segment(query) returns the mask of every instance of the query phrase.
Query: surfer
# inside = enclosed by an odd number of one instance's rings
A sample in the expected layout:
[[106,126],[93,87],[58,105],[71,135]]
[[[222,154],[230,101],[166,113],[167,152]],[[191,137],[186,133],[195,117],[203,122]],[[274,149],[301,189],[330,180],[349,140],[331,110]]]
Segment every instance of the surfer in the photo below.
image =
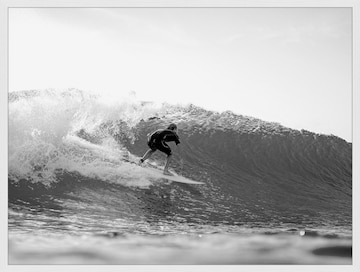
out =
[[180,142],[178,134],[177,125],[172,123],[165,129],[161,129],[157,130],[152,133],[148,134],[148,139],[147,143],[150,149],[147,151],[139,162],[139,166],[146,160],[151,157],[153,153],[157,150],[159,150],[166,154],[167,156],[166,162],[163,173],[166,175],[172,175],[168,170],[169,165],[172,158],[172,152],[170,148],[165,142],[170,142],[174,141],[179,148],[181,148],[177,145],[181,143]]

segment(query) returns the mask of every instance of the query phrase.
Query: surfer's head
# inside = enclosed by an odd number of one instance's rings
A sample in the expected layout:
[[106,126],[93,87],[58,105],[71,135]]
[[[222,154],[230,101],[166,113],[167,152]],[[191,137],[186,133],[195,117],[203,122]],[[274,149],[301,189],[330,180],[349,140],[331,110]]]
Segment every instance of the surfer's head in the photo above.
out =
[[175,131],[176,129],[177,131],[177,125],[173,123],[171,123],[167,128],[167,129]]

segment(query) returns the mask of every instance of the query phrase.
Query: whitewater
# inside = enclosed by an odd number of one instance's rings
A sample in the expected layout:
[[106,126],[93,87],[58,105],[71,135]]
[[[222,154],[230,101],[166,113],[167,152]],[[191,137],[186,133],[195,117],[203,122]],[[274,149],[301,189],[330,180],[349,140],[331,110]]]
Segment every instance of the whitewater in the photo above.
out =
[[[229,111],[220,113],[192,105],[177,105],[139,101],[132,97],[113,99],[75,89],[54,90],[49,89],[9,92],[8,193],[8,218],[9,264],[241,264],[352,264],[352,144],[336,136],[319,134],[304,130],[296,130],[248,116],[238,115]],[[170,167],[180,175],[193,180],[204,182],[205,185],[182,184],[161,179],[132,163],[138,161],[147,149],[146,140],[147,134],[171,123],[178,124],[184,163],[180,163],[180,157],[173,144],[174,158]],[[158,151],[149,161],[158,168],[164,167],[165,155]]]

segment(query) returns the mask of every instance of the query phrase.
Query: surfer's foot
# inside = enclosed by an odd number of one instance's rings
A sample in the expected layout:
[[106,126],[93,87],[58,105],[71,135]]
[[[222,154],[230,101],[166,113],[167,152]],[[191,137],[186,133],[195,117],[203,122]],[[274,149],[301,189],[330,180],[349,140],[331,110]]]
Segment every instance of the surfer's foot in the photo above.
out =
[[143,159],[140,159],[138,163],[139,166],[141,166],[144,161]]
[[163,174],[166,175],[173,176],[173,174],[167,170],[168,171],[164,171]]

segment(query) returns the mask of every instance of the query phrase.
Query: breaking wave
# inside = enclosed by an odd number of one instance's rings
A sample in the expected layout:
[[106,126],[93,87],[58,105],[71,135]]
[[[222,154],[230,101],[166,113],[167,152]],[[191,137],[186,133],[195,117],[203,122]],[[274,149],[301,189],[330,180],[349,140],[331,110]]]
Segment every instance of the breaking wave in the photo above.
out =
[[[96,203],[97,207],[102,206],[124,216],[150,217],[154,215],[172,216],[179,220],[226,222],[233,224],[254,221],[274,223],[279,222],[331,222],[335,224],[351,224],[352,202],[352,144],[332,135],[322,135],[303,130],[294,130],[275,123],[265,122],[261,120],[228,112],[220,113],[206,110],[193,105],[172,105],[138,101],[132,96],[117,100],[93,95],[74,89],[62,90],[38,90],[9,93],[9,202],[15,205],[55,205],[57,199],[70,198],[77,203]],[[176,153],[172,165],[176,172],[191,179],[205,182],[206,186],[195,186],[183,184],[167,184],[146,173],[128,161],[136,161],[146,150],[146,134],[154,130],[165,126],[171,122],[178,123],[184,162],[183,168]],[[159,152],[153,158],[152,164],[160,166],[164,164],[164,155]]]

